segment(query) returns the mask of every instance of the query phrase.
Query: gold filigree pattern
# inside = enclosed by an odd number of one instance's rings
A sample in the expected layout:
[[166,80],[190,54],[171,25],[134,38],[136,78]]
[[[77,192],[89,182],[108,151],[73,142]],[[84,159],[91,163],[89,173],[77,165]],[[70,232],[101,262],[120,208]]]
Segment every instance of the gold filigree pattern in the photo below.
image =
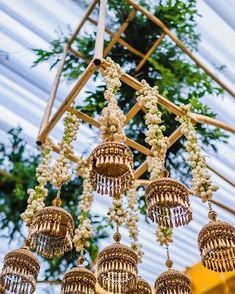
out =
[[158,223],[161,227],[171,227],[185,225],[189,223],[192,219],[192,211],[190,205],[189,198],[189,194],[187,189],[184,185],[174,179],[166,178],[157,179],[149,184],[146,190],[145,198],[148,209],[148,215],[150,219],[154,222]]
[[151,286],[143,279],[140,277],[138,277],[136,283],[136,284],[133,288],[128,290],[128,291],[125,292],[125,294],[152,294]]

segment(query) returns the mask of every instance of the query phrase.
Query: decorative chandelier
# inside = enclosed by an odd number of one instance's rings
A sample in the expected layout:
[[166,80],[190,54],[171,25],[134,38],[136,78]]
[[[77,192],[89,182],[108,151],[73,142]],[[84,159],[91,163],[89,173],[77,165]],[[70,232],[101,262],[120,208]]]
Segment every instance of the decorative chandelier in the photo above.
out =
[[48,258],[52,258],[54,256],[62,256],[66,252],[72,250],[72,242],[74,226],[74,222],[70,214],[62,208],[58,207],[61,203],[58,199],[54,199],[54,206],[46,207],[36,213],[33,220],[31,227],[29,231],[29,239],[30,247],[35,250],[41,255]]
[[218,272],[227,272],[235,270],[235,228],[231,225],[224,221],[216,220],[216,213],[211,210],[208,215],[211,221],[203,227],[199,234],[198,239],[198,244],[201,255],[203,265],[210,270]]
[[6,290],[10,291],[11,293],[24,294],[30,294],[34,292],[36,287],[36,282],[39,272],[40,268],[39,261],[35,255],[29,251],[29,247],[25,246],[23,248],[14,250],[8,253],[4,258],[4,262],[2,271],[0,277],[0,285]]
[[121,143],[113,142],[105,142],[94,149],[90,156],[91,167],[90,180],[94,189],[99,193],[103,195],[107,195],[114,196],[123,194],[132,185],[133,181],[133,173],[132,169],[133,165],[133,156],[130,149],[125,145]]
[[120,243],[121,239],[121,234],[117,231],[114,235],[113,240],[114,238],[115,243],[107,247],[100,252],[98,256],[97,263],[97,280],[100,286],[106,291],[116,294],[120,294],[134,287],[136,283],[137,273],[137,256],[135,252],[130,248]]
[[126,291],[125,290],[125,294],[152,294],[152,290],[151,287],[145,280],[138,276],[136,282],[135,286],[132,288]]
[[148,185],[145,195],[146,202],[148,209],[148,215],[150,219],[154,222],[158,223],[160,226],[167,227],[179,226],[188,224],[192,219],[192,211],[190,206],[188,189],[184,185],[178,181],[167,177],[163,177],[152,182]]

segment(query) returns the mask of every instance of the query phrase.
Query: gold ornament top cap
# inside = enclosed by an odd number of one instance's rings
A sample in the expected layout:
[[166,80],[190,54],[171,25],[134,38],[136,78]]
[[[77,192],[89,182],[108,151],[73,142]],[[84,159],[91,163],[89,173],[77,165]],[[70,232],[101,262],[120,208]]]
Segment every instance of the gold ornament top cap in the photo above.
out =
[[94,274],[84,267],[80,267],[82,266],[73,268],[65,274],[63,280],[65,280],[69,278],[73,277],[73,279],[76,279],[76,277],[82,279],[84,277],[86,277],[90,282],[95,284],[96,282],[96,276],[95,278]]
[[138,276],[134,287],[131,288],[126,291],[125,294],[152,294],[152,290],[150,285],[149,285],[147,281],[146,281],[142,278],[139,276]]
[[230,224],[224,221],[218,220],[214,220],[216,221],[211,221],[203,227],[199,234],[198,239],[198,243],[200,248],[204,247],[205,243],[209,242],[213,239],[211,238],[218,238],[218,239],[224,236],[227,238],[234,238],[235,240],[235,227],[234,227]]

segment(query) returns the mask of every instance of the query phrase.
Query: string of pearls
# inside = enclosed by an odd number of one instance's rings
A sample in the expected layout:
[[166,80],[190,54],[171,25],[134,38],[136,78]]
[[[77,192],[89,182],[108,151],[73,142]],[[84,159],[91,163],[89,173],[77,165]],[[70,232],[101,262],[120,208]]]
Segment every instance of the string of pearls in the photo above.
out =
[[77,132],[79,127],[79,121],[77,117],[72,111],[68,111],[65,117],[63,122],[64,126],[64,134],[62,140],[60,144],[60,151],[53,169],[52,182],[53,186],[57,188],[59,188],[65,183],[71,179],[72,174],[71,170],[71,166],[69,162],[68,155],[74,153],[72,144],[71,143],[76,140],[77,136]]
[[158,225],[156,232],[157,240],[160,244],[162,246],[167,245],[165,246],[169,246],[169,244],[173,242],[173,230],[171,228],[167,228],[159,226]]
[[83,179],[83,192],[81,196],[81,200],[79,204],[79,207],[80,215],[78,216],[79,224],[78,228],[75,229],[75,234],[73,240],[74,245],[77,252],[83,252],[84,249],[86,249],[90,247],[90,242],[89,240],[93,237],[94,233],[92,227],[91,221],[89,218],[89,214],[93,200],[93,188],[89,181],[89,169],[87,160],[83,160],[81,158],[78,164],[78,169],[79,173]]
[[161,177],[161,172],[164,168],[164,163],[167,150],[169,143],[168,138],[163,135],[163,131],[165,131],[165,126],[161,125],[162,122],[161,117],[162,115],[157,106],[158,100],[157,96],[158,92],[157,87],[152,87],[143,79],[141,82],[143,86],[140,90],[136,92],[137,97],[137,101],[143,104],[147,109],[147,113],[145,117],[145,122],[147,126],[147,129],[145,141],[147,143],[151,146],[151,150],[153,155],[147,157],[148,165],[148,170],[150,173],[150,179],[153,180]]
[[138,208],[137,195],[136,197],[138,184],[134,182],[134,185],[128,190],[127,195],[127,203],[128,201],[127,212],[126,221],[125,223],[128,230],[130,239],[132,240],[131,247],[135,252],[137,255],[139,264],[141,261],[142,263],[142,257],[144,253],[142,250],[142,246],[139,242],[139,236],[138,223],[139,219],[138,214]]
[[42,145],[42,158],[40,163],[36,169],[36,176],[38,184],[39,185],[36,185],[34,189],[28,189],[27,193],[29,194],[28,203],[27,207],[24,213],[21,214],[21,218],[24,220],[27,225],[31,225],[30,224],[35,214],[45,206],[44,201],[45,198],[48,194],[48,189],[46,188],[45,187],[47,183],[51,181],[51,169],[50,165],[51,159],[51,154],[52,148],[50,139],[47,139]]
[[117,92],[121,86],[120,78],[123,73],[119,65],[115,63],[110,57],[107,57],[106,60],[108,62],[108,66],[102,73],[104,76],[104,80],[106,84],[106,89],[104,93],[104,98],[107,100],[108,104],[102,111],[102,115],[99,120],[101,124],[100,131],[101,129],[101,137],[103,141],[112,141],[119,142],[124,141],[125,137],[123,132],[123,128],[125,120],[125,116],[122,111],[119,107],[116,100],[115,96]]
[[181,117],[176,118],[181,124],[181,131],[187,139],[186,151],[187,150],[189,154],[188,161],[191,166],[192,170],[192,188],[194,193],[202,198],[202,201],[205,202],[211,199],[213,195],[218,189],[216,185],[212,183],[210,175],[207,168],[205,157],[202,153],[201,147],[198,143],[198,139],[196,130],[191,121],[190,117],[190,113],[191,105],[190,104],[186,105],[181,105],[181,109],[186,113]]

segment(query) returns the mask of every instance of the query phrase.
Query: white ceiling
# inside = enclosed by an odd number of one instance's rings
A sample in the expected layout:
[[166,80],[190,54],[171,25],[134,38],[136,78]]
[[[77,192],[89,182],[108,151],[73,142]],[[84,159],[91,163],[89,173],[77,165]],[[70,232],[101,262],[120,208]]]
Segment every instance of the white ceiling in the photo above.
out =
[[[56,37],[55,29],[59,27],[63,30],[67,30],[68,23],[73,30],[78,23],[83,13],[83,9],[70,0],[52,0],[48,1],[32,0],[19,1],[15,0],[4,1],[0,0],[0,20],[1,24],[0,37],[0,141],[6,143],[6,133],[10,128],[19,125],[23,128],[23,135],[30,145],[34,145],[38,130],[55,72],[49,70],[49,64],[44,63],[32,69],[31,67],[36,55],[31,48],[48,48],[49,42]],[[219,77],[235,90],[234,84],[235,80],[235,55],[234,51],[235,37],[235,20],[234,16],[235,6],[235,0],[222,1],[218,0],[198,1],[199,13],[203,16],[198,18],[198,29],[201,34],[201,42],[197,54],[201,60],[214,70],[214,66],[226,65],[226,69],[222,72],[217,73]],[[176,230],[174,243],[171,247],[171,252],[177,269],[182,270],[200,260],[197,245],[197,235],[202,226],[207,222],[207,207],[196,198],[192,198],[192,205],[194,213],[194,221],[186,227]],[[152,283],[160,272],[164,270],[165,251],[155,241],[155,228],[153,224],[147,225],[142,218],[140,226],[140,241],[143,245],[145,253],[143,262],[140,266],[140,274]],[[235,136],[231,135],[228,145],[218,144],[219,151],[216,155],[208,154],[208,162],[219,171],[223,173],[230,179],[235,181],[234,171],[235,167]],[[210,96],[204,98],[214,111],[218,113],[218,119],[235,126],[235,99],[225,93],[222,98]],[[213,179],[221,188],[214,198],[234,208],[235,204],[234,188],[213,174]],[[93,144],[92,132],[86,128],[81,128],[79,144],[76,148],[79,152],[83,152],[87,147],[87,143]],[[104,214],[111,199],[96,195],[94,207],[98,213]],[[58,98],[54,110],[58,107],[58,102],[64,98],[72,86],[62,83],[58,93]],[[234,216],[218,208],[219,217],[234,224]],[[63,126],[59,124],[53,133],[54,140],[59,140]],[[0,263],[2,258],[9,248],[5,247],[0,251]],[[124,240],[128,245],[127,231],[123,230]],[[16,242],[10,247],[14,248],[20,245]],[[105,240],[100,246],[106,245],[109,241]],[[36,293],[42,293],[41,285]]]

